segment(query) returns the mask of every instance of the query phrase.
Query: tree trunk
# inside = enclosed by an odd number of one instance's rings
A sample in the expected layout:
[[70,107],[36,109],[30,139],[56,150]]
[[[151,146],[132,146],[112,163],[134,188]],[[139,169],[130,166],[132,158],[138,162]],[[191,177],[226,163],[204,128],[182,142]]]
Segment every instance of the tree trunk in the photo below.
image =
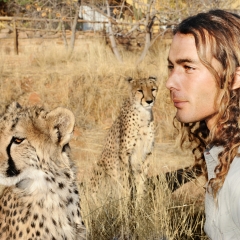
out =
[[145,23],[146,29],[145,44],[144,49],[141,55],[138,60],[137,59],[136,65],[138,65],[142,62],[146,55],[150,46],[151,46],[151,36],[152,26],[154,22],[155,16],[151,17],[150,13],[152,5],[153,4],[155,0],[151,0],[148,5],[148,11],[147,9],[146,19]]
[[109,37],[111,44],[112,49],[116,57],[119,62],[122,62],[122,59],[116,45],[116,43],[113,32],[112,27],[110,11],[108,0],[106,0],[107,11],[108,17],[108,31]]
[[67,41],[65,27],[63,21],[61,20],[62,35],[62,36],[64,43],[64,45],[67,52],[68,49],[68,42]]
[[77,3],[77,7],[76,12],[75,14],[73,23],[71,29],[72,31],[70,43],[69,56],[71,55],[74,49],[76,34],[76,30],[78,19],[80,8],[80,7]]

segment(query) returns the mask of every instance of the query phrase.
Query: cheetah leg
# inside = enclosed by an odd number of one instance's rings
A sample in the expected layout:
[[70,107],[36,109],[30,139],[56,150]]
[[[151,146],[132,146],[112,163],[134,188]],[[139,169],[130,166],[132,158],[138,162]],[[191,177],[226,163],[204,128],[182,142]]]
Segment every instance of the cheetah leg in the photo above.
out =
[[147,156],[143,161],[142,158],[142,154],[140,157],[140,154],[133,154],[131,159],[132,177],[135,185],[136,197],[137,201],[139,201],[144,194],[146,189],[145,188],[145,180],[146,182],[149,166],[149,159]]

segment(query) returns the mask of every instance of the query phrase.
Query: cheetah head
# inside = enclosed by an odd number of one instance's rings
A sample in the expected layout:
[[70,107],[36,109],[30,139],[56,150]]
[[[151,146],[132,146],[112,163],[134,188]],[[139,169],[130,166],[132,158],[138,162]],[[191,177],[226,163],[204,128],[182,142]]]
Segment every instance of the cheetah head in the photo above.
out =
[[156,77],[149,76],[151,77],[147,78],[137,79],[129,78],[127,79],[130,85],[131,91],[131,99],[135,104],[143,107],[146,109],[151,109],[153,105],[154,104],[158,89],[156,81],[157,81]]
[[69,110],[64,108],[57,108],[49,112],[39,107],[22,108],[18,103],[12,103],[7,109],[5,113],[0,118],[0,184],[7,186],[18,184],[26,179],[30,179],[34,181],[51,168],[49,166],[53,164],[57,166],[68,165],[67,148],[69,142],[73,131],[75,120],[73,113]]

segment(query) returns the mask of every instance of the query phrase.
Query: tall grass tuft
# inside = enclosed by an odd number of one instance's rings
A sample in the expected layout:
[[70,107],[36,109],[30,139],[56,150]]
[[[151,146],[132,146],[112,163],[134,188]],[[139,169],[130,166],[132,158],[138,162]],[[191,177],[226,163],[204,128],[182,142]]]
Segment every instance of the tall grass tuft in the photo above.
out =
[[127,196],[117,199],[111,197],[111,190],[104,196],[107,198],[98,198],[96,203],[91,201],[91,193],[82,192],[83,215],[85,216],[85,222],[89,231],[89,239],[97,239],[101,240],[110,239],[132,239],[130,240],[141,239],[157,240],[164,239],[195,239],[193,240],[207,239],[204,234],[202,229],[204,221],[203,207],[195,202],[194,201],[190,202],[183,198],[172,198],[172,194],[167,187],[165,177],[162,173],[159,178],[153,178],[154,185],[148,185],[144,194],[137,203],[130,200]]

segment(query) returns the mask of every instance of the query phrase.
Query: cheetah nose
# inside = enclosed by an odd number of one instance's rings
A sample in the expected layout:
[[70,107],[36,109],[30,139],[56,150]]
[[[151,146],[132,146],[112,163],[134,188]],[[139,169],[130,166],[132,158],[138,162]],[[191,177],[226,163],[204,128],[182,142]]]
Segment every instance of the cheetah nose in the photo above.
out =
[[153,100],[150,100],[146,101],[148,104],[150,104],[154,101]]

